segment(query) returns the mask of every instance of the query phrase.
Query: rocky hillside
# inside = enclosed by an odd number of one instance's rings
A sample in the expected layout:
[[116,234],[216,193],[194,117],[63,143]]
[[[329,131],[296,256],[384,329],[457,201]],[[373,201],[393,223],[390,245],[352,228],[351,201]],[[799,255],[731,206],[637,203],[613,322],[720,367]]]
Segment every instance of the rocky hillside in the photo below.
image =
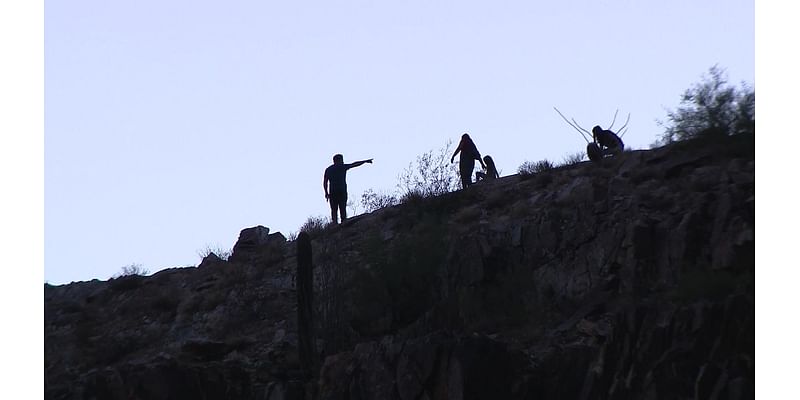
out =
[[47,399],[709,399],[742,399],[754,397],[754,137],[738,136],[711,141],[688,141],[649,151],[632,151],[599,165],[586,162],[529,175],[514,175],[435,198],[410,198],[403,204],[353,218],[343,225],[310,232],[313,270],[312,360],[300,357],[298,323],[297,244],[263,227],[244,229],[228,261],[209,255],[198,267],[166,270],[150,275],[45,287],[45,390]]

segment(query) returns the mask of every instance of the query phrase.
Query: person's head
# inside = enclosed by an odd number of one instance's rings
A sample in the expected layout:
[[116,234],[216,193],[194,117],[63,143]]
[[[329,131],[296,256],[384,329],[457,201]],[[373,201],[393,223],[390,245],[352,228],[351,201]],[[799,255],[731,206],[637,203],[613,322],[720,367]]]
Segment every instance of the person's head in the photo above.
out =
[[494,167],[494,163],[492,157],[488,155],[487,155],[483,157],[484,161],[487,166]]
[[602,128],[599,126],[594,126],[592,130],[593,135],[597,135],[601,133],[599,132],[602,132]]
[[343,155],[341,154],[337,154],[333,156],[333,160],[334,164],[343,164]]

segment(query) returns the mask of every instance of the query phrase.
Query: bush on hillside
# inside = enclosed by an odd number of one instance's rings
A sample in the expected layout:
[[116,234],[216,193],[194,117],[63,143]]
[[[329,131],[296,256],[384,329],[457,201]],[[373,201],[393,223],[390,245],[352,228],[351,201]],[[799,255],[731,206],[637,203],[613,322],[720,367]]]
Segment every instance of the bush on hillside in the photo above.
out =
[[566,166],[574,165],[584,161],[586,154],[582,152],[577,152],[569,154],[568,154],[563,157],[563,161],[561,165]]
[[458,189],[460,180],[457,164],[451,163],[449,159],[452,152],[453,142],[449,139],[444,146],[438,150],[431,150],[417,157],[399,176],[398,189],[402,197],[409,193],[416,193],[426,197],[435,196],[454,191]]
[[306,221],[300,228],[300,232],[305,232],[313,237],[320,233],[327,227],[328,223],[326,218],[321,216],[310,216]]
[[518,167],[518,173],[523,176],[536,174],[550,170],[554,168],[553,163],[548,160],[544,159],[534,163],[535,162],[526,161]]
[[367,214],[382,208],[396,205],[400,202],[394,195],[381,192],[377,192],[370,188],[361,194],[361,204]]
[[226,261],[228,260],[232,253],[232,249],[225,249],[218,245],[216,246],[206,245],[205,248],[198,250],[198,256],[202,259],[200,260],[204,259],[208,256],[213,253],[219,258]]
[[140,264],[132,263],[132,264],[122,267],[119,273],[115,274],[113,278],[118,278],[128,276],[144,276],[149,274],[149,271]]
[[369,189],[361,194],[361,205],[367,213],[383,208],[401,204],[414,203],[423,199],[458,190],[460,179],[457,164],[449,162],[449,158],[452,148],[452,141],[448,141],[443,147],[437,150],[431,150],[420,155],[405,169],[399,174],[395,193],[389,193]]
[[727,77],[724,70],[715,65],[711,67],[701,82],[686,90],[681,99],[680,106],[674,110],[668,110],[667,121],[658,121],[666,130],[657,144],[665,144],[681,140],[718,135],[722,136],[755,132],[755,94],[753,88],[743,83],[740,89],[727,84]]
[[119,291],[125,291],[137,288],[142,284],[145,278],[144,278],[149,272],[148,270],[143,268],[141,264],[134,263],[123,267],[120,272],[114,275],[109,282],[110,287],[114,290]]

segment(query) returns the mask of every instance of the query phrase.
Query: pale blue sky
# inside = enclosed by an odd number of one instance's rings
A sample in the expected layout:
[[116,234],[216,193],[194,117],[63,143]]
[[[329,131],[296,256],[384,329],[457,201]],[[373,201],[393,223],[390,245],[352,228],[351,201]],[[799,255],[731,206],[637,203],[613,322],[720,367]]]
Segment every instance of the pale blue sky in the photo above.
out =
[[73,1],[47,1],[45,8],[45,279],[52,283],[107,278],[133,262],[153,272],[166,267],[198,264],[198,251],[209,246],[231,248],[242,228],[261,224],[289,236],[311,215],[329,215],[322,189],[322,174],[336,152],[344,154],[345,162],[372,157],[376,161],[348,173],[349,198],[357,201],[366,188],[393,190],[397,175],[419,154],[470,133],[482,154],[491,154],[504,175],[515,173],[521,162],[548,159],[558,162],[567,154],[584,150],[585,142],[552,111],[554,105],[586,127],[609,124],[616,108],[632,115],[626,145],[646,149],[663,130],[654,121],[665,118],[665,108],[677,107],[681,94],[715,63],[727,70],[731,82],[755,83],[754,1],[609,1],[509,2],[352,1],[288,2],[242,1]]

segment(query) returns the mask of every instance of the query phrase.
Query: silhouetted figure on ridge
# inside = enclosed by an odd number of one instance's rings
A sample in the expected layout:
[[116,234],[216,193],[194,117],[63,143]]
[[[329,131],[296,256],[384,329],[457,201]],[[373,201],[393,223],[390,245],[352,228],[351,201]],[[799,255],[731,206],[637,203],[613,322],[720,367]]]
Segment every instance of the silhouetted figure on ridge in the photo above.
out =
[[[614,113],[614,117],[608,129],[603,129],[598,125],[594,126],[591,133],[579,125],[574,118],[570,122],[557,108],[553,107],[565,122],[578,131],[587,143],[587,154],[589,159],[593,162],[600,162],[607,156],[616,156],[622,153],[624,149],[624,145],[621,138],[627,131],[627,126],[630,119],[630,112],[622,127],[618,131],[619,135],[611,130],[615,123],[618,111]],[[593,140],[590,142],[584,134],[591,134]]]
[[373,159],[358,161],[348,164],[344,164],[342,154],[337,154],[333,156],[333,164],[325,170],[324,175],[323,185],[325,193],[325,198],[330,202],[332,223],[337,225],[337,209],[340,213],[342,223],[346,220],[347,216],[346,211],[347,196],[346,173],[349,169],[363,165],[365,163],[372,163]]
[[607,154],[619,155],[624,149],[624,144],[621,138],[611,130],[604,130],[599,126],[595,126],[592,130],[592,135],[595,143],[597,144],[600,154],[591,154],[593,150],[587,147],[587,153],[589,153],[589,157],[592,161],[596,161],[596,158],[601,158]]
[[480,180],[493,180],[500,177],[494,162],[491,156],[487,155],[483,158],[486,168],[485,167],[486,172],[480,171],[476,172],[476,182]]
[[480,162],[482,167],[486,170],[486,167],[476,146],[467,133],[462,135],[462,136],[458,146],[453,154],[451,158],[451,164],[456,156],[460,151],[459,170],[463,189],[472,184],[472,173],[474,169],[476,159]]

